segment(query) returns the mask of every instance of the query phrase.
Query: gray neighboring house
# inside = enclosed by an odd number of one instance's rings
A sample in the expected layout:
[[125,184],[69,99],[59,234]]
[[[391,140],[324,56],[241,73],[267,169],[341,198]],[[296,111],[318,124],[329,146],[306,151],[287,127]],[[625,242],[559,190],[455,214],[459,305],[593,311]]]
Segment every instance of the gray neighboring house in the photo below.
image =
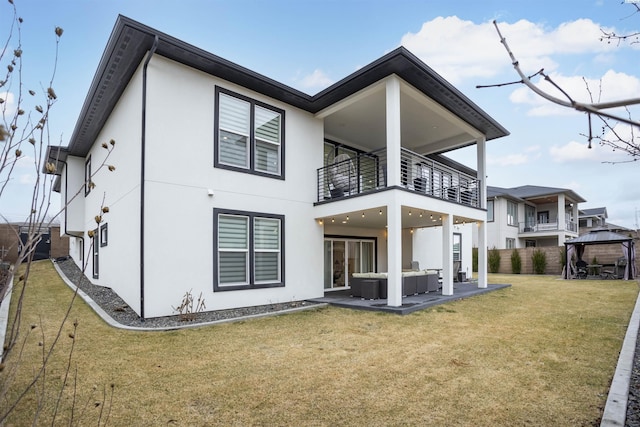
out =
[[489,248],[508,249],[527,247],[560,246],[567,240],[578,237],[579,204],[587,201],[571,189],[527,185],[512,188],[506,188],[487,186],[487,242]]
[[607,222],[608,216],[606,207],[595,208],[581,209],[579,212],[579,234],[582,235],[590,232],[594,229],[601,229],[605,228],[610,231],[616,233],[627,235],[636,232],[632,229]]

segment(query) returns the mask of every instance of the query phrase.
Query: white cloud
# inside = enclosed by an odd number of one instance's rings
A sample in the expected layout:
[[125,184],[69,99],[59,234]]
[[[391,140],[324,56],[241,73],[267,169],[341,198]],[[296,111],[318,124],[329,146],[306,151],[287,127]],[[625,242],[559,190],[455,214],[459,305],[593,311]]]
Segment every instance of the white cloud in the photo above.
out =
[[561,146],[556,145],[550,146],[549,153],[553,162],[560,163],[587,162],[595,162],[599,163],[610,162],[621,162],[629,159],[627,155],[619,151],[614,151],[610,148],[605,146],[600,146],[596,141],[592,142],[592,148],[589,150],[587,141],[579,142],[575,141],[571,141],[566,144]]
[[494,166],[511,166],[524,164],[528,162],[528,157],[523,154],[509,154],[502,156],[487,156],[487,164]]
[[11,92],[0,92],[0,97],[4,102],[0,104],[0,108],[4,110],[6,115],[12,115],[15,111],[15,95]]
[[21,174],[18,178],[18,183],[22,185],[31,185],[35,184],[36,180],[35,178],[35,174]]
[[[425,22],[417,33],[406,33],[401,40],[401,45],[406,47],[448,80],[455,84],[466,78],[494,77],[511,68],[511,62],[502,44],[492,22],[476,23],[452,16],[438,18]],[[521,20],[514,23],[498,22],[499,27],[509,46],[517,58],[524,73],[530,74],[543,68],[549,72],[558,68],[558,63],[553,59],[554,55],[575,55],[580,54],[603,55],[621,48],[634,47],[630,45],[618,47],[600,41],[602,26],[588,19],[579,19],[563,23],[554,28],[548,28],[542,24]],[[613,27],[604,30],[614,31]]]
[[329,86],[335,82],[322,71],[317,69],[310,74],[304,77],[299,81],[299,85],[302,89],[307,91],[314,92],[321,90]]
[[[630,94],[640,93],[640,79],[635,76],[612,70],[608,70],[599,78],[584,78],[580,76],[565,76],[561,74],[553,73],[549,74],[550,79],[574,100],[581,102],[606,102],[631,98]],[[522,104],[532,106],[528,113],[532,116],[555,116],[581,114],[572,109],[555,104],[545,99],[525,86],[521,86],[510,94],[509,100],[516,104]],[[567,102],[568,98],[554,86],[545,80],[541,79],[536,82],[536,86],[548,94],[563,101]]]
[[487,153],[487,164],[491,166],[497,166],[501,167],[510,166],[514,166],[526,164],[538,159],[541,155],[541,147],[538,145],[531,145],[527,146],[521,147],[522,151],[521,153],[501,153],[499,154]]

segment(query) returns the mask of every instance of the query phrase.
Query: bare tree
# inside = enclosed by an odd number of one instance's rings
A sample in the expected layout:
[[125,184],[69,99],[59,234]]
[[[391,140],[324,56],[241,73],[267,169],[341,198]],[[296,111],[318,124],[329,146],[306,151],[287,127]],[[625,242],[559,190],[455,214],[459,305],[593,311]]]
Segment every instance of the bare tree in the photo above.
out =
[[[511,60],[513,66],[521,80],[517,81],[484,86],[475,86],[478,88],[495,87],[516,84],[523,84],[536,94],[550,102],[563,107],[573,109],[586,114],[588,132],[581,134],[587,138],[589,148],[591,148],[594,140],[603,146],[608,146],[614,151],[621,151],[629,155],[629,162],[640,160],[640,137],[636,134],[640,128],[640,121],[633,118],[631,108],[640,104],[640,97],[617,100],[609,102],[600,102],[602,91],[600,87],[596,95],[585,79],[583,79],[587,90],[590,96],[590,102],[582,102],[578,101],[558,84],[542,69],[528,77],[522,70],[519,62],[509,46],[495,19],[493,23],[500,40]],[[620,35],[603,31],[603,35],[600,40],[616,41],[637,40],[639,33]],[[556,89],[556,94],[543,90],[531,80],[537,76],[541,77]],[[634,3],[636,11],[640,11],[640,7]]]
[[[0,47],[0,90],[0,201],[6,198],[20,162],[32,165],[31,174],[34,180],[31,188],[30,203],[21,227],[27,238],[19,245],[17,259],[11,263],[8,276],[0,274],[0,304],[6,303],[5,296],[13,292],[12,314],[0,357],[5,363],[1,364],[0,389],[0,425],[4,423],[24,397],[35,392],[36,397],[33,411],[33,424],[39,424],[43,400],[50,394],[45,394],[45,376],[49,363],[62,336],[77,294],[72,295],[65,315],[52,339],[45,344],[44,333],[41,329],[43,347],[37,369],[33,369],[32,379],[26,384],[15,384],[18,369],[26,369],[21,362],[22,350],[30,333],[37,333],[38,324],[23,328],[21,324],[24,297],[29,288],[29,280],[35,249],[44,233],[67,207],[52,207],[52,195],[56,177],[57,159],[47,159],[45,154],[50,142],[50,114],[58,99],[54,86],[58,56],[58,48],[63,31],[60,27],[54,27],[55,55],[48,83],[31,86],[24,80],[23,67],[23,56],[30,53],[23,51],[22,38],[22,27],[23,19],[19,16],[13,0],[7,0],[12,13],[0,15],[8,17],[7,26],[0,26],[0,32],[7,30],[5,44]],[[59,412],[62,389],[73,370],[72,366],[73,346],[69,352],[66,371],[58,374],[63,379],[53,413],[47,423],[54,425]],[[106,154],[85,185],[96,186],[92,178],[103,169],[116,170],[107,162],[115,146],[115,140],[102,144]],[[94,219],[98,225],[103,221],[103,216],[110,210],[104,203]],[[81,194],[83,186],[65,202],[68,204]],[[75,331],[78,325],[77,320],[73,324],[73,333],[68,336],[75,342]],[[0,211],[0,221],[8,223],[9,219]],[[106,419],[100,419],[97,425],[106,424]],[[5,358],[15,351],[9,363]],[[7,265],[2,258],[0,252],[0,264]],[[19,242],[21,236],[15,235],[15,241]],[[22,387],[17,393],[14,387]]]

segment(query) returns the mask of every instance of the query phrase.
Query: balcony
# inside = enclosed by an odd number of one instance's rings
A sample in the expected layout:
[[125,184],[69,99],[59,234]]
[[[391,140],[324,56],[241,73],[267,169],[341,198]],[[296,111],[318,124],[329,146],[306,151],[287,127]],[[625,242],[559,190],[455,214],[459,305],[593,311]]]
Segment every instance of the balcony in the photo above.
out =
[[[409,191],[473,207],[480,207],[480,181],[475,177],[423,156],[406,149],[401,149],[400,179],[401,187]],[[386,148],[350,157],[346,155],[340,155],[330,164],[317,170],[317,181],[318,185],[317,202],[326,202],[383,190],[388,188],[387,173],[387,157]]]
[[[572,221],[565,221],[562,223],[557,221],[557,218],[556,221],[542,222],[531,221],[519,223],[519,233],[545,233],[559,231],[567,231],[577,233],[577,224]],[[563,229],[561,226],[564,225]]]

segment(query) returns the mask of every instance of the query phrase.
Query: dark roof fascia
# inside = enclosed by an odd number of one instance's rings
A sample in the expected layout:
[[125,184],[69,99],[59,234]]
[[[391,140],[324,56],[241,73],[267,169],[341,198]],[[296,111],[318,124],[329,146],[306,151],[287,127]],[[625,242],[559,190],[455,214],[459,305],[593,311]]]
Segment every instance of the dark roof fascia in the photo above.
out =
[[491,186],[487,186],[487,200],[498,198],[503,198],[512,200],[518,202],[525,202],[526,200],[509,193],[509,189]]
[[592,208],[580,209],[579,212],[580,217],[602,217],[606,218],[608,217],[606,209],[606,207],[601,207],[597,208]]
[[[504,195],[508,195],[512,197],[524,200],[549,196],[556,196],[560,194],[566,194],[578,203],[582,203],[587,201],[572,190],[568,189],[548,187],[536,186],[527,185],[513,188],[500,188]],[[497,186],[492,188],[498,188]]]
[[486,135],[487,140],[507,136],[509,132],[485,112],[406,49],[400,47],[315,95],[311,96],[140,23],[119,14],[91,84],[69,144],[69,151],[71,155],[85,156],[144,57],[158,36],[158,44],[155,52],[159,55],[281,101],[314,114],[323,109],[394,73]]

